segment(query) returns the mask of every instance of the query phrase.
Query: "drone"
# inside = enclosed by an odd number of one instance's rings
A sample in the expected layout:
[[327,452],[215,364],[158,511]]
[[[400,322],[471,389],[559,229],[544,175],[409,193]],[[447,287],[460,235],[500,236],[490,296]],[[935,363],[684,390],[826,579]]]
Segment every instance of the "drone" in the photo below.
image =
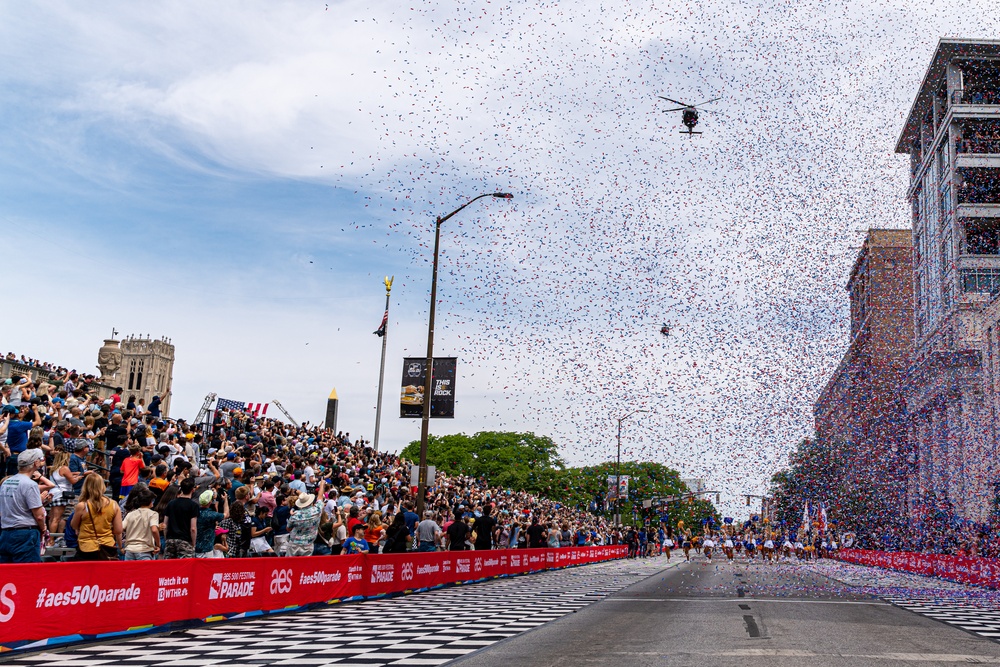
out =
[[[703,132],[697,132],[693,130],[698,125],[699,112],[698,107],[717,101],[722,98],[715,98],[698,104],[692,105],[662,96],[658,96],[659,98],[681,106],[663,111],[666,113],[677,111],[682,111],[682,124],[687,127],[687,130],[681,130],[681,134],[688,134],[690,137],[696,134],[700,135]],[[712,111],[703,108],[701,111]]]

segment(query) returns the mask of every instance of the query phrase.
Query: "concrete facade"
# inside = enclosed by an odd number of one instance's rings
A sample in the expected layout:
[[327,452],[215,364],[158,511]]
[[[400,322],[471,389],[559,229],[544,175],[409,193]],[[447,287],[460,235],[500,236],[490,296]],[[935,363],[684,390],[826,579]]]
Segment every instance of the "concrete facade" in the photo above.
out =
[[997,475],[996,442],[991,412],[997,386],[990,387],[988,336],[995,335],[986,310],[992,298],[1000,294],[1000,41],[941,39],[897,143],[896,152],[910,155],[911,177],[908,194],[912,209],[913,256],[914,338],[913,361],[902,384],[911,446],[907,454],[908,502],[911,517],[942,510],[964,519],[984,522],[991,512]]

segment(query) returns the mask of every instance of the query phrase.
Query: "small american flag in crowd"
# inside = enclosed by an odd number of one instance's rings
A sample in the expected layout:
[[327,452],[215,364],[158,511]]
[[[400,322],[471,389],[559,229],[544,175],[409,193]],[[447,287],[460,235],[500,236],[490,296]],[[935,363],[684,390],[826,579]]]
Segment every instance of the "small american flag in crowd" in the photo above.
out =
[[219,398],[216,405],[216,411],[221,409],[242,411],[256,417],[265,416],[269,405],[268,403],[246,403],[227,399]]

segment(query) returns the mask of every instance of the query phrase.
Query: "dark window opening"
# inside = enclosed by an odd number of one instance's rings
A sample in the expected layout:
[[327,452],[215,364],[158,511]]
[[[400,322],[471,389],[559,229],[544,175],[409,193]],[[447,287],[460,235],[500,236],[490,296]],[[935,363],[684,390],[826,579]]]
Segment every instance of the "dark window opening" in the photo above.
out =
[[1000,154],[1000,121],[973,121],[965,124],[962,129],[962,136],[957,142],[957,151],[961,153],[984,154]]
[[983,61],[971,60],[961,64],[963,83],[963,88],[957,96],[957,102],[965,104],[1000,104],[1000,68],[993,61]]
[[963,173],[964,182],[957,188],[958,204],[991,204],[1000,203],[1000,170],[985,168],[965,169]]
[[1000,219],[988,218],[972,218],[965,221],[965,241],[964,254],[979,255],[1000,255]]

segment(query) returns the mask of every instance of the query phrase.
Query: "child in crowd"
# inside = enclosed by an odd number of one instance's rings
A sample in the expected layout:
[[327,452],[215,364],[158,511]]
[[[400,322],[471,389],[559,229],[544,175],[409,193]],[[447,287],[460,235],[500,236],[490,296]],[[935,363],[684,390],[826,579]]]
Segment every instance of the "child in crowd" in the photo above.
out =
[[369,546],[364,538],[365,528],[364,524],[354,524],[352,536],[345,541],[343,545],[343,553],[348,555],[352,554],[369,553]]
[[125,560],[153,560],[160,551],[159,516],[152,508],[156,498],[153,493],[140,487],[137,491],[140,495],[136,501],[140,507],[129,512],[125,517],[123,523]]
[[122,476],[121,487],[118,500],[126,498],[138,481],[140,470],[145,466],[140,445],[134,442],[128,446],[128,451],[130,456],[121,463]]

